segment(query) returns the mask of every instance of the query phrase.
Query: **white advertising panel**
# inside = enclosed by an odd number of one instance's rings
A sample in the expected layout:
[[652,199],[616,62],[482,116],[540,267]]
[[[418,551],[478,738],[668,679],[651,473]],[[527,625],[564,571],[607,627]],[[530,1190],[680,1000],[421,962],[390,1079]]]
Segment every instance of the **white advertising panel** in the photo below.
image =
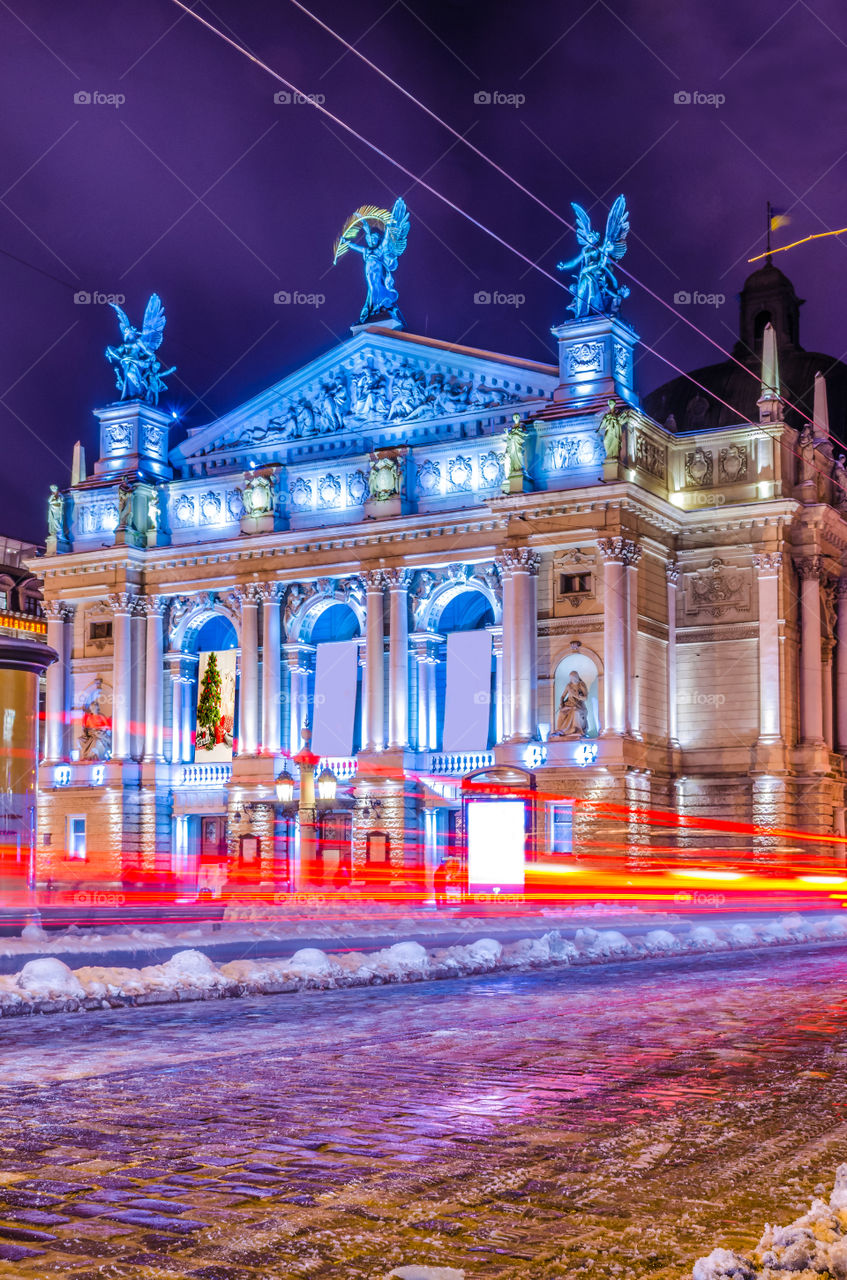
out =
[[447,639],[445,712],[443,739],[443,751],[448,752],[468,752],[485,751],[488,747],[491,704],[491,668],[492,638],[487,630],[450,633]]
[[198,654],[198,687],[194,758],[196,762],[227,762],[232,760],[235,712],[236,650],[230,649],[204,652]]
[[311,750],[319,756],[330,757],[348,757],[352,755],[357,689],[358,640],[318,643],[316,655]]
[[498,889],[502,892],[522,892],[524,888],[525,848],[525,801],[515,799],[470,801],[467,806],[468,837],[468,887],[470,892],[488,892]]

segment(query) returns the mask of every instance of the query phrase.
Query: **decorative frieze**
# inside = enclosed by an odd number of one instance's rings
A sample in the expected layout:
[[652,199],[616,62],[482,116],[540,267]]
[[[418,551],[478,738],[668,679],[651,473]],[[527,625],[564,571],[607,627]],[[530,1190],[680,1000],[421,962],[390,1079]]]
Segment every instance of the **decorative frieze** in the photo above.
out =
[[749,572],[742,570],[734,570],[718,557],[712,559],[708,567],[686,576],[686,587],[685,610],[686,615],[706,614],[719,619],[729,611],[748,612],[751,606],[751,586]]
[[703,488],[712,486],[714,477],[713,452],[697,446],[693,451],[686,453],[685,458],[685,486],[692,488]]

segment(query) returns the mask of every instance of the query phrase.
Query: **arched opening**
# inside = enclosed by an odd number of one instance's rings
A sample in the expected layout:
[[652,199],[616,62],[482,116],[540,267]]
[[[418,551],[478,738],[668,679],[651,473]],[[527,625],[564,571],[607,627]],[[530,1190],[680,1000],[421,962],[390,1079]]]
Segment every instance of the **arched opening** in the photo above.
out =
[[552,733],[576,739],[583,737],[597,737],[600,731],[599,698],[599,674],[597,666],[586,653],[572,652],[560,661],[556,668],[554,676],[554,703],[552,721]]
[[350,606],[341,602],[334,602],[318,614],[311,627],[309,642],[315,645],[326,642],[348,641],[362,634],[358,618]]
[[202,615],[186,629],[182,651],[196,655],[197,661],[190,689],[189,705],[185,709],[194,745],[193,760],[197,763],[228,763],[232,758],[237,739],[237,675],[236,654],[238,638],[233,622],[221,613]]
[[437,630],[444,634],[460,631],[476,630],[494,624],[494,613],[490,602],[482,592],[475,590],[464,590],[451,598],[441,611],[437,624]]
[[493,694],[493,648],[489,628],[495,623],[495,611],[486,592],[459,582],[446,591],[436,603],[430,616],[430,627],[447,638],[443,660],[435,666],[436,723],[438,727],[438,745],[446,752],[477,752],[488,748],[495,732],[495,708]]
[[187,629],[185,637],[184,647],[187,651],[197,653],[215,650],[220,651],[237,648],[238,640],[234,625],[229,618],[220,614],[215,614],[199,620],[196,625]]
[[764,330],[769,323],[772,323],[772,318],[771,311],[767,309],[762,309],[756,315],[754,321],[754,348],[756,352],[760,352],[762,347]]
[[361,736],[361,674],[358,658],[358,640],[361,634],[360,618],[350,604],[330,599],[319,603],[301,628],[301,637],[315,649],[313,669],[310,674],[306,714],[312,726],[312,750],[322,757],[348,757],[358,750]]

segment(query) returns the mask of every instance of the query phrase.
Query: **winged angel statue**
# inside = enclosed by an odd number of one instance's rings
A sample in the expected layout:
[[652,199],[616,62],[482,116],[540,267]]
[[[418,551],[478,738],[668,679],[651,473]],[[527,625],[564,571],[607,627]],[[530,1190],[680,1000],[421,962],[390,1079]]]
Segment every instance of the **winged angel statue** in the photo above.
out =
[[119,347],[106,347],[106,358],[116,366],[116,381],[122,399],[140,399],[157,405],[159,394],[167,388],[164,379],[175,371],[176,366],[164,371],[155,353],[161,345],[166,319],[165,312],[158,294],[153,293],[145,309],[141,332],[132,326],[124,310],[114,302],[110,304],[117,313],[122,341]]
[[572,203],[577,223],[576,234],[582,251],[572,261],[557,263],[557,270],[564,271],[577,269],[578,275],[570,288],[574,300],[568,308],[578,320],[592,314],[617,315],[622,302],[630,293],[627,286],[619,284],[612,268],[613,263],[621,260],[627,249],[626,238],[629,231],[629,217],[624,195],[619,195],[612,205],[606,223],[605,236],[601,243],[600,232],[592,229],[589,217],[585,210],[576,203]]
[[[409,215],[403,198],[398,198],[390,211],[373,206],[363,206],[348,218],[334,247],[333,266],[350,249],[363,255],[367,296],[359,318],[359,324],[393,323],[393,327],[405,328],[405,320],[398,306],[398,294],[394,286],[393,274],[399,259],[406,247],[409,229]],[[361,242],[356,241],[360,231],[364,234]]]

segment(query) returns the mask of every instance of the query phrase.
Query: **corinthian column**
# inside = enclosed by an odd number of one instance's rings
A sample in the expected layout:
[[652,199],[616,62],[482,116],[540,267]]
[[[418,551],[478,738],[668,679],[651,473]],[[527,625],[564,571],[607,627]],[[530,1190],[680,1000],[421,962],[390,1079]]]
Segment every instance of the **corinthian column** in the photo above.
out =
[[626,666],[625,683],[626,705],[626,730],[636,737],[640,737],[640,683],[638,669],[638,565],[642,552],[641,545],[628,541],[625,554],[626,618]]
[[160,761],[164,759],[163,704],[163,617],[168,603],[165,598],[148,595],[142,598],[142,605],[146,618],[146,632],[145,645],[146,655],[144,753],[144,761]]
[[624,568],[632,543],[621,537],[598,540],[598,547],[604,559],[604,734],[624,734],[626,727],[626,638],[627,616]]
[[254,755],[258,752],[259,736],[258,643],[258,615],[259,589],[257,584],[249,584],[238,592],[241,605],[241,668],[238,755]]
[[668,712],[667,721],[670,746],[678,746],[678,702],[676,634],[677,586],[681,567],[675,562],[667,562],[665,566],[667,586],[668,636],[666,655]]
[[[503,631],[504,677],[510,684],[510,740],[522,742],[532,740],[537,734],[537,577],[540,560],[538,553],[528,548],[506,550],[498,563],[503,577]],[[508,667],[506,663],[507,650],[509,654]]]
[[384,639],[383,586],[384,576],[382,570],[372,570],[363,575],[367,590],[366,621],[366,659],[364,675],[364,713],[363,738],[365,750],[380,751],[384,749]]
[[837,593],[837,637],[836,660],[836,740],[839,751],[847,754],[847,577],[843,577],[838,580]]
[[280,603],[282,586],[275,582],[259,586],[259,593],[263,602],[262,724],[262,753],[268,755],[277,754],[281,749],[280,720],[281,667],[281,632]]
[[779,577],[783,559],[779,552],[753,555],[753,565],[758,574],[759,640],[759,741],[764,744],[780,742],[782,732],[781,719],[780,641],[779,632]]
[[812,555],[801,559],[795,563],[801,582],[801,735],[804,745],[823,745],[822,660],[821,643],[822,639],[820,585],[823,572],[821,555]]
[[136,597],[132,592],[121,592],[108,595],[108,602],[113,614],[113,709],[112,732],[112,760],[125,760],[130,758],[132,682],[131,621]]
[[45,729],[43,743],[45,762],[55,762],[66,758],[65,728],[67,719],[68,673],[66,631],[66,620],[73,618],[74,607],[57,600],[44,601],[43,609],[47,619],[47,644],[58,653],[58,661],[46,668]]
[[389,749],[406,750],[409,745],[409,668],[408,589],[411,578],[410,571],[400,568],[392,568],[384,572],[384,580],[389,589],[389,684],[388,739]]

